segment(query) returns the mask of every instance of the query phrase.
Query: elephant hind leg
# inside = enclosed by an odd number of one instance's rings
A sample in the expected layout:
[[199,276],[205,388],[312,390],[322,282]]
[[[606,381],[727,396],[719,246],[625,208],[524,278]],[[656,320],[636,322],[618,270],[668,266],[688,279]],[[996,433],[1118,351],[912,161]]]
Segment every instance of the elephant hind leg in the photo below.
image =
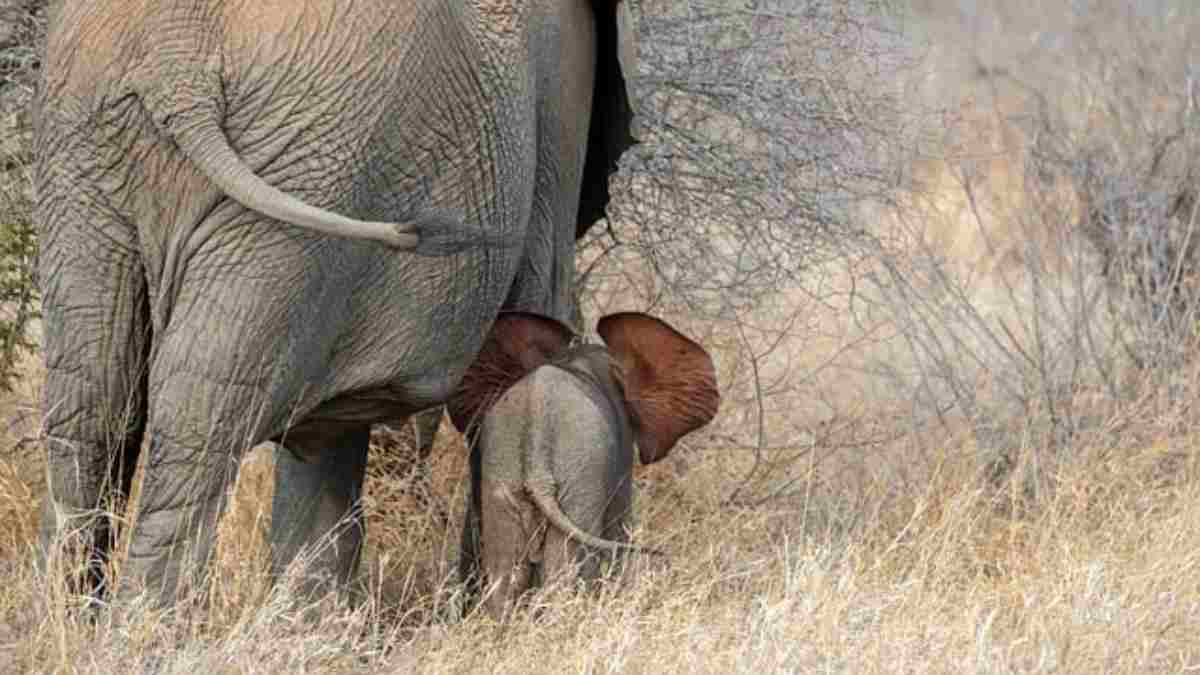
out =
[[524,498],[521,487],[502,481],[493,481],[483,478],[480,482],[481,509],[480,542],[483,572],[488,587],[484,600],[487,611],[493,618],[500,619],[513,607],[517,599],[531,586],[533,553],[541,549],[542,520],[534,505]]
[[[612,492],[604,517],[603,537],[611,541],[630,543],[629,530],[633,522],[632,464],[628,464],[621,473],[620,482]],[[634,578],[630,572],[631,568],[630,561],[639,562],[642,557],[627,551],[611,552],[608,576],[629,579]]]
[[207,571],[216,545],[216,528],[236,478],[242,454],[261,437],[268,420],[254,413],[254,403],[261,390],[255,385],[218,381],[179,370],[163,380],[157,371],[151,376],[151,413],[148,432],[150,440],[132,534],[124,567],[120,596],[128,597],[146,591],[160,606],[171,606],[180,598],[202,601],[207,593]]
[[147,592],[163,606],[172,605],[179,596],[200,600],[205,592],[206,572],[214,550],[216,526],[225,505],[227,491],[236,479],[236,461],[231,461],[228,453],[217,452],[209,453],[153,433],[132,537],[124,568],[126,574],[121,591],[124,596]]
[[[151,334],[147,285],[136,251],[135,234],[118,223],[80,223],[62,216],[58,228],[44,234],[39,269],[43,293],[43,347],[47,370],[43,403],[49,485],[42,505],[39,564],[44,570],[77,557],[87,564],[83,576],[67,570],[74,591],[102,595],[105,591],[104,569],[119,534],[111,514],[122,508],[129,495],[146,426],[147,377]],[[72,246],[54,245],[56,237],[71,241]],[[71,208],[65,200],[54,202],[58,207]]]
[[[557,583],[572,579],[588,582],[595,580],[601,575],[601,562],[608,553],[597,551],[577,541],[559,528],[553,526],[548,529],[545,539],[543,576],[547,583]],[[583,531],[594,536],[608,537],[602,525],[606,505],[597,499],[603,494],[600,490],[594,492],[595,499],[571,499],[569,493],[563,498],[560,490],[560,505],[570,521],[574,523]],[[625,537],[616,537],[613,541],[623,541]]]
[[278,580],[298,557],[304,564],[299,591],[304,598],[314,598],[334,588],[343,588],[351,582],[358,568],[365,531],[365,522],[362,511],[362,492],[368,453],[369,425],[314,424],[310,427],[295,429],[284,435],[276,456],[275,487],[270,538],[272,579]]

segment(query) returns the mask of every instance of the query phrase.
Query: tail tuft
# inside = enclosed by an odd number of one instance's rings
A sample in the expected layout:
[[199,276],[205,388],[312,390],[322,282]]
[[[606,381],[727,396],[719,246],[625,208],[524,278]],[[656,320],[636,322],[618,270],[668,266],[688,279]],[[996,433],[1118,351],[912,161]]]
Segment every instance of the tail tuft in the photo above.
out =
[[415,234],[418,239],[415,247],[405,247],[418,255],[429,257],[439,257],[453,255],[469,250],[517,248],[521,242],[515,234],[504,234],[489,232],[481,228],[468,228],[459,220],[444,211],[434,210],[422,214],[417,218],[409,231]]

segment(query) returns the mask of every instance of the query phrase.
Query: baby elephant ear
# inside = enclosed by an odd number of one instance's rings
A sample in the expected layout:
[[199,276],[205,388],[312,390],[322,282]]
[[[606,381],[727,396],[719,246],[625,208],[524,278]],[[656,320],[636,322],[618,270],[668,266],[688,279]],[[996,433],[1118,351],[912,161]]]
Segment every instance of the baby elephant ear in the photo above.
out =
[[567,326],[552,318],[525,312],[502,312],[496,319],[476,359],[466,372],[457,390],[447,405],[452,422],[459,431],[465,433],[471,424],[478,421],[491,405],[509,388],[528,373],[553,359],[569,346],[574,334]]
[[720,399],[713,362],[704,349],[661,320],[641,313],[620,313],[603,317],[598,324],[598,331],[619,367],[619,373],[633,420],[642,462],[648,464],[663,459],[682,436],[708,423],[716,414]]

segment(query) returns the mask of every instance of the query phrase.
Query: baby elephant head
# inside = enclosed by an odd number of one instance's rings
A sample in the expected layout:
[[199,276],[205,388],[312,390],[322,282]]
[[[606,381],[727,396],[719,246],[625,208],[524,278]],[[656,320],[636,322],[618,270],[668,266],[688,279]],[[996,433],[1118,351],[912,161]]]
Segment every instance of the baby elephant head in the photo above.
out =
[[[717,413],[719,398],[714,365],[707,351],[662,320],[636,311],[608,315],[599,320],[598,331],[611,357],[611,376],[621,389],[643,464],[663,460],[682,436],[709,423]],[[453,422],[463,432],[480,419],[495,400],[528,373],[545,364],[571,359],[574,333],[560,322],[540,315],[521,312],[505,312],[498,317],[478,357],[464,377],[455,398],[447,405]]]

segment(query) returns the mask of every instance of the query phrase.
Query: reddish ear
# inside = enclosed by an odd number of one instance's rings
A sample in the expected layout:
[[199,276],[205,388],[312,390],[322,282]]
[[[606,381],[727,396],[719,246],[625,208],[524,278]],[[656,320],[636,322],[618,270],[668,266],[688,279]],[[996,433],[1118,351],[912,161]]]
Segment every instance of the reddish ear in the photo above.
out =
[[720,399],[712,360],[702,347],[660,320],[642,313],[621,313],[606,316],[599,321],[598,331],[622,371],[618,375],[622,381],[635,427],[642,462],[647,464],[663,459],[682,436],[708,423],[716,414]]
[[465,433],[470,424],[480,419],[494,401],[527,373],[553,359],[571,343],[574,333],[559,321],[540,315],[523,312],[502,312],[496,319],[475,361],[467,371],[454,395],[446,405],[452,421],[458,430]]

